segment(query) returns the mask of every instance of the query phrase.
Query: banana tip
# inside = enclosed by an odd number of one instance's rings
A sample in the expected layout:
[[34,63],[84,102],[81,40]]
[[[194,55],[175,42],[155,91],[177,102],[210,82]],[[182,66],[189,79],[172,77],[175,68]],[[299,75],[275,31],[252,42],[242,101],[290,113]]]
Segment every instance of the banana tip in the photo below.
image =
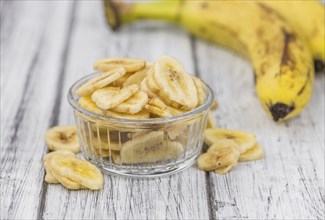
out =
[[269,108],[270,111],[274,120],[274,121],[278,121],[285,118],[288,114],[294,110],[294,105],[290,105],[290,106],[283,103],[278,103],[271,105]]

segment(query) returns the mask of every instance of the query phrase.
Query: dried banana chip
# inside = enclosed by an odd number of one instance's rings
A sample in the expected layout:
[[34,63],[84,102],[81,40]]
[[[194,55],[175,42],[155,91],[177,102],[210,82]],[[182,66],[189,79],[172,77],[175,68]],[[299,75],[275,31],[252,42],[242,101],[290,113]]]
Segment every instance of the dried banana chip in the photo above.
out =
[[218,142],[219,141],[224,139],[228,139],[236,141],[239,146],[239,149],[241,154],[254,147],[256,143],[256,138],[255,134],[254,134],[247,132],[237,130],[233,130],[217,128],[210,128],[205,130],[205,143],[210,146],[211,145]]
[[170,57],[162,56],[156,62],[154,66],[153,78],[155,82],[160,82],[157,85],[159,89],[159,95],[164,101],[169,100],[177,103],[181,105],[183,110],[189,110],[193,109],[197,106],[198,102],[197,94],[197,90],[191,76],[186,73],[182,64],[176,60]]
[[[62,176],[57,173],[49,166],[48,169],[49,174],[54,177],[57,181],[65,187],[65,188],[75,190],[82,188],[82,186],[78,183],[73,181],[68,178]],[[49,160],[50,163],[52,159],[53,161],[53,158]]]
[[202,105],[205,102],[206,98],[206,94],[204,90],[202,82],[199,78],[195,77],[192,77],[192,78],[197,90],[198,104],[198,106]]
[[130,114],[134,114],[140,112],[146,104],[148,101],[148,95],[144,92],[140,90],[139,90],[129,98],[112,109],[113,111]]
[[114,68],[120,67],[124,67],[127,73],[128,72],[135,72],[145,68],[146,64],[146,61],[144,60],[139,59],[123,58],[110,58],[108,59],[102,59],[95,62],[94,67],[95,70],[103,72],[112,70]]
[[57,175],[63,177],[88,188],[93,190],[97,190],[103,187],[103,177],[99,169],[94,165],[87,161],[84,161],[77,158],[69,157],[64,157],[59,155],[55,155],[49,162],[49,166],[51,170],[51,174],[57,179]]
[[45,134],[45,141],[47,144],[49,149],[53,151],[60,150],[68,150],[73,152],[76,153],[80,152],[79,141],[78,142],[77,130],[76,126],[55,126],[48,130]]
[[51,175],[53,174],[48,173],[48,170],[45,176],[45,182],[46,182],[50,184],[57,184],[60,182]]
[[230,170],[226,168],[233,167],[237,164],[237,163],[240,153],[238,149],[238,145],[235,141],[231,140],[221,140],[216,144],[212,145],[208,150],[208,151],[200,156],[198,160],[198,165],[199,169],[206,171],[218,170],[218,172],[222,173],[222,169],[228,170]]
[[98,108],[98,106],[93,102],[89,96],[85,96],[87,97],[80,97],[80,100],[79,98],[78,102],[80,105],[80,106],[89,111],[95,113],[102,115],[104,115],[104,113],[102,109]]
[[140,85],[140,89],[146,93],[147,93],[147,94],[150,98],[157,97],[158,97],[155,93],[150,90],[147,84],[147,77],[146,77],[141,81]]
[[165,160],[177,157],[183,150],[183,146],[178,142],[164,141],[164,131],[154,131],[147,134],[138,136],[129,141],[124,143],[120,152],[121,159],[122,163],[130,164],[143,163],[157,162],[158,161]]
[[105,72],[93,78],[81,86],[76,90],[76,94],[79,96],[88,96],[92,94],[95,90],[100,89],[106,86],[123,76],[126,72],[126,71],[123,67],[119,67],[117,68],[109,70],[111,71]]
[[261,145],[257,144],[254,147],[244,153],[240,155],[239,160],[239,162],[245,162],[259,160],[263,158],[264,156],[264,151]]
[[130,76],[130,77],[127,78],[123,84],[123,87],[130,86],[128,85],[136,84],[140,86],[140,85],[142,81],[147,75],[148,70],[153,67],[149,66],[142,70],[138,71]]
[[135,93],[139,90],[139,86],[137,85],[131,85],[129,86],[124,88],[116,87],[108,87],[100,89],[96,91],[92,94],[91,98],[96,104],[96,105],[102,109],[110,109],[115,107],[132,96]]
[[150,113],[151,113],[153,117],[168,117],[172,116],[166,109],[162,109],[156,106],[151,105],[147,104],[146,106],[145,104],[145,109]]

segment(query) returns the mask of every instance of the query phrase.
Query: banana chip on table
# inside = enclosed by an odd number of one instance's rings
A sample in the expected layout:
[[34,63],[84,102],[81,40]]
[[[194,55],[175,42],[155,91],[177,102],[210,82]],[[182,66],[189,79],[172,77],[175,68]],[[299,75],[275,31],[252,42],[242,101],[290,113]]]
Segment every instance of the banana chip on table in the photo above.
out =
[[[53,155],[48,162],[48,166],[50,169],[50,171],[54,177],[62,177],[69,180],[69,181],[77,183],[81,186],[85,187],[89,189],[96,190],[102,188],[103,184],[103,177],[99,169],[94,165],[87,161],[81,160],[75,157],[67,157],[60,155]],[[61,182],[61,184],[66,184],[66,182]]]
[[237,164],[238,159],[240,155],[238,144],[235,141],[231,140],[222,140],[215,144],[210,147],[207,152],[201,155],[198,160],[197,165],[198,163],[198,168],[205,171],[215,171],[220,174],[223,174],[228,171]]
[[122,67],[125,68],[126,72],[135,72],[145,68],[146,64],[146,61],[141,59],[125,58],[109,58],[107,59],[103,59],[96,61],[94,65],[94,69],[98,71],[103,72],[109,71],[113,69],[118,67]]
[[84,84],[79,87],[76,91],[76,94],[79,96],[88,96],[92,94],[95,90],[100,89],[108,85],[124,75],[126,72],[126,70],[122,67],[117,67],[119,68],[111,69],[110,71],[102,73],[99,75],[93,78]]
[[239,146],[240,153],[243,153],[254,147],[256,143],[256,138],[255,134],[254,134],[247,132],[236,130],[225,129],[217,128],[210,128],[205,130],[205,138],[204,142],[209,146],[223,139],[228,139],[236,141]]
[[62,150],[67,150],[71,151],[75,153],[79,153],[80,151],[79,143],[77,134],[77,130],[76,126],[55,126],[48,130],[45,134],[45,141],[51,151]]
[[257,144],[254,147],[244,153],[240,155],[239,160],[239,162],[245,162],[259,160],[263,158],[264,156],[264,151],[261,145]]

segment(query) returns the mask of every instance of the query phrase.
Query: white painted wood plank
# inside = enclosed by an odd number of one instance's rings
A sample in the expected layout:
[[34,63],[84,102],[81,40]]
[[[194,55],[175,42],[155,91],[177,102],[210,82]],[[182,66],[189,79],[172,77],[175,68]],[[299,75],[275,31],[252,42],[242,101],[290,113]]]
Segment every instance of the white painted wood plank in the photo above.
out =
[[1,206],[0,219],[37,219],[42,190],[43,176],[42,158],[46,148],[42,136],[53,119],[52,109],[55,104],[55,97],[58,90],[57,83],[60,72],[60,67],[62,63],[61,56],[64,50],[65,35],[68,25],[67,21],[71,10],[71,2],[63,2],[57,5],[53,2],[35,1],[19,1],[11,3],[10,7],[15,7],[4,17],[1,34],[1,169],[0,173],[1,181],[0,191],[1,195],[0,202]]
[[225,128],[241,129],[256,133],[258,141],[264,146],[266,156],[264,160],[250,163],[241,163],[228,174],[222,176],[214,173],[209,173],[209,180],[212,198],[210,198],[213,217],[219,219],[324,219],[324,122],[325,78],[323,73],[316,77],[314,94],[308,108],[298,117],[288,122],[282,123],[274,123],[263,111],[255,94],[252,71],[250,66],[247,62],[230,52],[198,40],[196,47],[198,68],[203,79],[211,85],[215,92],[220,106],[217,111],[216,117],[218,125]]
[[[84,190],[80,191],[69,191],[58,185],[48,185],[47,190],[43,218],[48,219],[105,219],[109,218],[124,219],[208,219],[206,183],[205,173],[197,171],[194,167],[177,175],[150,180],[129,179],[105,174],[105,182],[104,189],[94,192]],[[153,60],[165,53],[176,57],[184,63],[189,71],[193,72],[192,54],[189,39],[185,33],[173,27],[162,25],[156,27],[148,25],[142,25],[130,26],[117,33],[113,33],[107,29],[104,19],[100,2],[83,1],[78,4],[77,11],[76,24],[71,43],[62,96],[62,107],[60,111],[60,124],[74,123],[71,109],[66,99],[66,95],[71,84],[82,76],[91,72],[93,63],[97,58],[118,56],[123,57],[138,57]]]

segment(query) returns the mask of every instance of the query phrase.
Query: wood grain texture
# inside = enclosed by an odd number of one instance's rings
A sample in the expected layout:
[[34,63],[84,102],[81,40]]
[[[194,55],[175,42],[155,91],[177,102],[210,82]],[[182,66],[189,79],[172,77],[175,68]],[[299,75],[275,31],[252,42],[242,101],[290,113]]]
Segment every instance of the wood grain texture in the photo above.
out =
[[198,69],[201,76],[215,91],[219,106],[216,115],[217,122],[220,127],[246,130],[257,134],[258,141],[264,146],[266,155],[264,160],[248,163],[241,163],[227,175],[218,175],[213,172],[209,173],[210,201],[213,217],[219,219],[324,219],[324,109],[324,102],[325,98],[324,89],[324,73],[316,76],[314,95],[307,109],[298,117],[288,122],[282,123],[275,123],[266,116],[255,94],[252,71],[250,65],[244,60],[228,51],[212,47],[207,43],[197,41],[195,45],[197,57]]
[[[45,203],[42,218],[47,219],[61,218],[72,219],[187,219],[208,219],[208,212],[205,173],[199,171],[194,167],[178,175],[150,180],[131,179],[113,176],[106,174],[104,189],[97,192],[83,190],[79,191],[69,191],[58,185],[48,185],[45,197]],[[106,26],[100,2],[83,1],[78,3],[76,10],[75,24],[72,32],[72,36],[63,83],[63,90],[61,98],[61,107],[59,113],[59,124],[69,124],[74,122],[71,108],[66,100],[66,96],[69,88],[76,80],[92,71],[92,65],[95,60],[104,57],[141,57],[153,61],[163,54],[170,54],[184,62],[190,72],[193,72],[193,67],[190,40],[185,33],[174,28],[164,25],[158,26],[144,25],[130,26],[117,33],[112,33]],[[155,39],[143,43],[144,36],[148,39]]]
[[43,155],[46,150],[43,139],[43,135],[51,122],[53,115],[52,109],[55,104],[55,96],[57,89],[57,76],[62,62],[61,55],[64,48],[65,35],[55,33],[65,33],[67,28],[66,21],[70,13],[72,3],[66,2],[59,4],[39,1],[27,2],[21,1],[10,3],[9,7],[14,7],[4,20],[1,28],[10,29],[1,31],[1,175],[1,219],[35,219],[38,213],[42,189],[43,176],[42,159]]

